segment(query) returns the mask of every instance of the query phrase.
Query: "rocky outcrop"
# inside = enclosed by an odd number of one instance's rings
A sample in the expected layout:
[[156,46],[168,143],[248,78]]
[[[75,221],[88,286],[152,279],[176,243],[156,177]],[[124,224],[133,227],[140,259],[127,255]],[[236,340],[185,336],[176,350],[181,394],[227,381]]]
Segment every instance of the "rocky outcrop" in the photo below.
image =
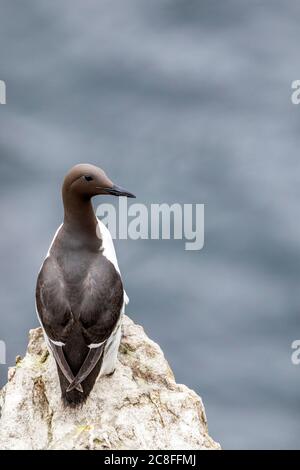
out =
[[40,328],[30,331],[28,351],[24,359],[17,358],[15,367],[9,370],[8,384],[0,391],[0,449],[178,449],[218,449],[219,445],[209,437],[205,412],[201,399],[197,394],[183,385],[176,384],[173,374],[159,346],[148,338],[141,327],[134,324],[126,315],[123,324],[123,335],[117,368],[113,376],[99,379],[86,403],[79,408],[71,409],[64,407],[61,400],[57,373],[53,358],[47,351]]

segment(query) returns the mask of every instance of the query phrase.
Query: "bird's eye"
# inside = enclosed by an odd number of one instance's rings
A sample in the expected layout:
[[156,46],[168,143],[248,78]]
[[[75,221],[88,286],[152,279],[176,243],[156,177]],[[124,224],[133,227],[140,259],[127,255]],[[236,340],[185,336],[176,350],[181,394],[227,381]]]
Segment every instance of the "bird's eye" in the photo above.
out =
[[85,180],[88,182],[93,181],[93,177],[91,176],[84,176]]

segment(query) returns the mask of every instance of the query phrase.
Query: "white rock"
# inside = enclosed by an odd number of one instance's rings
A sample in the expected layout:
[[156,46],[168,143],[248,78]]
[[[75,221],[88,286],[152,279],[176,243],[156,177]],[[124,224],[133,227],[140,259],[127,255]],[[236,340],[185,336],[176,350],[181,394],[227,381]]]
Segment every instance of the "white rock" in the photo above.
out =
[[7,449],[152,449],[217,449],[221,447],[209,437],[205,412],[201,398],[185,386],[176,384],[173,374],[159,346],[148,338],[141,327],[134,324],[128,317],[124,316],[122,340],[117,368],[113,376],[99,379],[86,403],[81,407],[73,409],[64,407],[61,400],[57,373],[53,358],[48,354],[40,328],[30,331],[30,339],[27,354],[23,360],[18,359],[16,367],[10,369],[8,383],[0,392],[0,449]]

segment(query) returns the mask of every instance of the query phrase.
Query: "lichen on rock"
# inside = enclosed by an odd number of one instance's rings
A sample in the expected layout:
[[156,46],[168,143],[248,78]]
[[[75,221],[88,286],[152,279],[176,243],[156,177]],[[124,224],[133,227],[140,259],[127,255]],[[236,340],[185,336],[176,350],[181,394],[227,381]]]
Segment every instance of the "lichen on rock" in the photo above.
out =
[[25,359],[17,358],[16,366],[9,370],[7,385],[0,392],[0,449],[89,449],[93,450],[110,449],[220,449],[219,444],[215,443],[208,434],[206,415],[201,398],[194,392],[183,385],[176,384],[173,374],[159,346],[148,338],[141,327],[133,323],[128,317],[124,316],[123,325],[123,334],[116,371],[112,376],[98,379],[90,396],[85,404],[77,408],[66,408],[62,403],[57,373],[53,357],[47,351],[41,328],[30,331],[28,348]]

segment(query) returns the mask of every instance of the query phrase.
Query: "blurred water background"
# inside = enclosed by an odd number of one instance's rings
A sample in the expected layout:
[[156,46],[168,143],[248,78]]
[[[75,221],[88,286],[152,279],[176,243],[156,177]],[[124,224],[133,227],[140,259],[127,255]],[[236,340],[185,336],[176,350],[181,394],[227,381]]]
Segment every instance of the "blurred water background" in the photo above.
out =
[[[182,241],[118,241],[116,245],[120,264],[131,303],[128,312],[163,349],[179,381],[196,390],[203,398],[207,413],[210,434],[226,448],[299,448],[300,416],[300,368],[291,364],[291,341],[300,338],[300,230],[299,207],[300,191],[299,134],[300,108],[291,104],[291,81],[300,78],[298,42],[300,5],[298,1],[182,0],[51,0],[0,0],[0,78],[7,83],[7,106],[0,106],[0,207],[1,213],[0,338],[7,342],[8,364],[12,365],[16,355],[25,351],[28,329],[38,325],[33,302],[36,276],[54,233],[63,218],[59,187],[66,171],[77,162],[89,162],[102,166],[115,181],[138,195],[137,202],[206,203],[205,248],[199,252],[185,251]],[[6,382],[7,367],[0,366],[1,385]]]

